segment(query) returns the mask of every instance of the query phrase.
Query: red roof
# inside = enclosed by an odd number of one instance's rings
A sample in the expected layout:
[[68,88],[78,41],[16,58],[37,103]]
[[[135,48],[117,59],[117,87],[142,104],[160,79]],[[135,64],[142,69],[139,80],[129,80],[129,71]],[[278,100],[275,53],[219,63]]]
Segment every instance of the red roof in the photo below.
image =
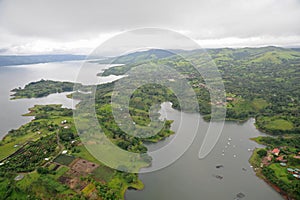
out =
[[272,150],[272,153],[276,154],[280,153],[280,150],[277,148],[276,148]]
[[294,156],[294,158],[299,159],[300,159],[300,156]]
[[278,161],[282,161],[283,160],[283,156],[279,156],[279,157],[275,159]]

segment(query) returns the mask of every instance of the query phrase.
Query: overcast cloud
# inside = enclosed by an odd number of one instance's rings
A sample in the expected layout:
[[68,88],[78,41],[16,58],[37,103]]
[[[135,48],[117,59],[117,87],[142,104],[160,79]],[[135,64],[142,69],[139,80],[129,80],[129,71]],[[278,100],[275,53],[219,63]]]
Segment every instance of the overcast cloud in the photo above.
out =
[[300,46],[300,0],[211,0],[207,1],[195,0],[191,1],[155,0],[148,1],[140,0],[33,0],[0,0],[0,46],[1,52],[14,54],[25,53],[88,53],[106,39],[123,31],[137,28],[150,27],[165,28],[178,31],[193,39],[205,47],[221,47],[226,46],[230,47],[270,45],[287,46]]

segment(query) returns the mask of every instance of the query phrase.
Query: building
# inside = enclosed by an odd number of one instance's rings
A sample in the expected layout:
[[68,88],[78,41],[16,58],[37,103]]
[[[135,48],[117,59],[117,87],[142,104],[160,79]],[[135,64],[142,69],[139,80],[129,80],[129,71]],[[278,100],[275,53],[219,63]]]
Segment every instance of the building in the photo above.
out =
[[300,179],[300,175],[297,174],[293,174],[294,177],[298,179]]
[[280,150],[281,149],[276,148],[272,150],[272,154],[277,155],[275,156],[279,156]]
[[293,173],[294,171],[295,170],[291,168],[287,168],[287,170],[289,173]]
[[286,163],[282,163],[281,161],[280,165],[284,167],[288,166],[287,165]]

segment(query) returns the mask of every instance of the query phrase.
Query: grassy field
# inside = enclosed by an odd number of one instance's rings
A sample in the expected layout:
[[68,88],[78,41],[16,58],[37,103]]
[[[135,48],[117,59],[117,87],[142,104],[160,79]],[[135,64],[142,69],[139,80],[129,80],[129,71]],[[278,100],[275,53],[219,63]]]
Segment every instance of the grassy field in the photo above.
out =
[[269,167],[275,171],[275,173],[276,177],[280,179],[286,183],[289,184],[290,182],[287,177],[288,177],[289,174],[288,173],[286,168],[279,165],[281,164],[278,163],[274,163],[269,166]]
[[92,174],[95,178],[95,179],[100,180],[102,180],[106,182],[109,182],[112,178],[114,174],[114,170],[105,166],[101,165],[96,169],[94,170]]
[[272,120],[268,122],[265,126],[267,129],[274,130],[289,130],[293,129],[293,124],[290,122],[283,119],[274,119],[276,120]]
[[35,170],[34,172],[26,174],[23,179],[17,182],[17,186],[21,188],[23,190],[24,190],[29,186],[35,181],[37,181],[37,180],[40,176]]
[[80,145],[82,146],[78,146],[75,148],[79,150],[79,152],[73,153],[74,156],[79,157],[83,159],[88,160],[88,161],[96,163],[101,165],[102,163],[93,157],[85,147],[86,146]]
[[253,153],[249,160],[250,164],[254,167],[260,167],[261,159],[257,153],[257,152],[259,149],[257,148],[255,149],[254,149]]
[[66,173],[69,169],[69,168],[65,166],[61,166],[55,171],[57,172],[53,175],[48,175],[50,176],[56,180],[61,176]]
[[74,156],[66,155],[60,154],[62,155],[60,155],[54,159],[54,162],[60,163],[60,164],[68,166],[71,162],[74,162],[72,161],[76,159],[75,158]]
[[95,185],[91,183],[87,185],[81,192],[86,196],[87,196],[92,192],[95,190]]
[[[2,142],[1,140],[0,151],[0,160],[1,160],[15,152],[23,145],[28,141],[33,141],[37,140],[40,136],[36,133],[35,132],[31,132],[31,133],[23,135],[23,136],[16,137],[6,136]],[[14,146],[17,145],[17,147]]]
[[268,104],[266,100],[259,98],[257,98],[253,100],[252,103],[252,107],[256,109],[255,110],[259,111],[260,110],[268,106]]

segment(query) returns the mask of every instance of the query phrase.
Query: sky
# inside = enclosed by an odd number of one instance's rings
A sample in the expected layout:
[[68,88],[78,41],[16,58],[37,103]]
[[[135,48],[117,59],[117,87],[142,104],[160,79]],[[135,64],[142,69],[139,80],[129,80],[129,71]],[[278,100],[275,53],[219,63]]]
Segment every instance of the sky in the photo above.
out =
[[233,47],[253,47],[270,45],[288,47],[300,47],[300,0],[187,0],[183,1],[165,0],[154,0],[148,1],[140,0],[27,0],[0,0],[0,54],[37,54],[62,53],[87,54],[109,38],[133,29],[155,27],[175,31],[190,38],[203,47],[208,48]]

